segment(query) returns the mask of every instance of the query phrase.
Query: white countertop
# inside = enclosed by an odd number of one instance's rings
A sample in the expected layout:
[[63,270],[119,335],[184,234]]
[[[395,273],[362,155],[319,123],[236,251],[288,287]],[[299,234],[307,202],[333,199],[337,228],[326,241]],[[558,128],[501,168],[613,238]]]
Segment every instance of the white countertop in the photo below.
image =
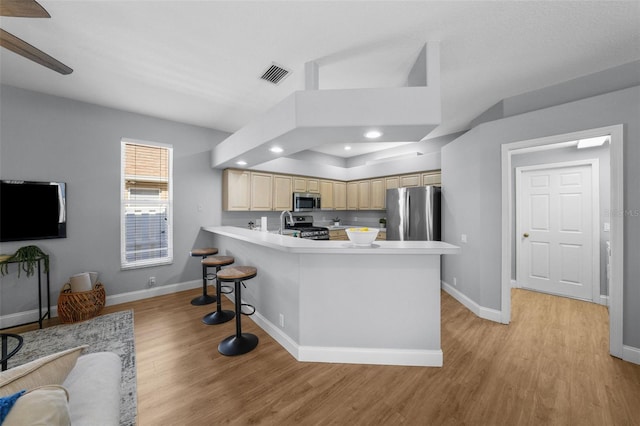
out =
[[313,240],[293,237],[230,226],[204,226],[203,230],[216,234],[237,239],[258,245],[292,253],[342,254],[369,254],[373,255],[390,254],[423,254],[427,255],[456,254],[460,252],[460,247],[443,242],[435,241],[388,241],[384,240],[376,241],[369,247],[354,246],[350,241]]

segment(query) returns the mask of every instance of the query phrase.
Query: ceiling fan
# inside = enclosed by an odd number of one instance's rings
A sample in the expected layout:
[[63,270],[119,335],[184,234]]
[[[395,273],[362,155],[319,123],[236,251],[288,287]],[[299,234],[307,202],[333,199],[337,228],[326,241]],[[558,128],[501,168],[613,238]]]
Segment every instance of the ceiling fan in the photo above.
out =
[[[24,57],[64,75],[70,74],[74,71],[69,67],[23,40],[4,30],[0,29],[0,46],[10,50]],[[50,18],[49,13],[38,3],[34,0],[0,0],[0,16],[34,18]]]

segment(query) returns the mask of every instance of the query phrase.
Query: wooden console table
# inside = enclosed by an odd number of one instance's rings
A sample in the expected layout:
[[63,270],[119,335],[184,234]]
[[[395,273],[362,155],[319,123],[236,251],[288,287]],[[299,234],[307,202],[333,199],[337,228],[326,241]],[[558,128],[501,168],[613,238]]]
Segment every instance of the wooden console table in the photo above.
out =
[[[37,259],[38,271],[38,299],[39,303],[38,308],[38,320],[25,323],[13,326],[11,328],[24,325],[33,323],[38,322],[40,330],[42,327],[42,323],[45,318],[51,318],[50,309],[50,277],[48,268],[45,270],[46,278],[46,310],[43,315],[42,292],[42,282],[43,262],[47,259],[48,261],[48,255],[44,255]],[[16,261],[6,260],[1,263],[18,263],[21,261]]]

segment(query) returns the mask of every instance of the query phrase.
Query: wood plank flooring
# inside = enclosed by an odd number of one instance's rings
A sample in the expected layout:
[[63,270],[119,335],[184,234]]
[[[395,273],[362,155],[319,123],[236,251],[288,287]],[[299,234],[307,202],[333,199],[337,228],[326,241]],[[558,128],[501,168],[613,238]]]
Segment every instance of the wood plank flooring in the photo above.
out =
[[[200,322],[202,316],[215,309],[214,305],[192,306],[189,301],[202,290],[193,290],[120,305],[107,307],[104,312],[134,309],[138,390],[139,425],[204,425],[221,424],[244,425],[534,425],[640,425],[640,366],[608,356],[608,315],[604,306],[517,289],[512,293],[512,324],[506,326],[478,318],[443,291],[442,296],[442,342],[445,363],[443,368],[307,363],[298,362],[247,317],[243,317],[243,330],[259,335],[260,342],[256,350],[238,357],[224,357],[217,352],[217,343],[235,331],[233,322],[211,327]],[[232,304],[224,298],[224,309],[233,309]]]

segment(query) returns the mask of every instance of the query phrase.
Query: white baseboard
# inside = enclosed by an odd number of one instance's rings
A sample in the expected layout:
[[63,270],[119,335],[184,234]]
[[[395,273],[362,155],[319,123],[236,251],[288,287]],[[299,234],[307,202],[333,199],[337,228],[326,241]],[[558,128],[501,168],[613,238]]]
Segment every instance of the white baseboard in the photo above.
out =
[[411,350],[376,348],[356,348],[299,346],[299,361],[308,362],[339,363],[367,364],[390,365],[413,366],[442,367],[443,363],[443,352],[440,350]]
[[518,285],[516,280],[513,279],[511,280],[510,281],[511,288],[518,288]]
[[623,357],[622,359],[629,362],[640,365],[640,349],[634,347],[623,345]]
[[500,323],[502,323],[502,312],[494,309],[483,307],[478,304],[455,288],[444,281],[441,281],[441,288],[458,301],[477,316],[481,318]]
[[609,306],[609,296],[607,295],[600,295],[600,297],[598,303],[605,306]]
[[107,296],[106,301],[106,306],[116,305],[120,304],[149,298],[157,296],[175,293],[200,287],[202,287],[203,284],[201,279],[191,281],[163,286],[153,287],[137,291],[118,294],[111,296]]
[[[106,297],[106,306],[116,305],[118,304],[169,294],[200,287],[202,286],[202,279],[163,286],[154,287],[137,291],[119,294]],[[38,321],[38,309],[26,311],[0,316],[0,329],[7,328]],[[57,301],[52,299],[52,304],[50,314],[51,317],[57,317]],[[44,313],[47,307],[43,307]]]

